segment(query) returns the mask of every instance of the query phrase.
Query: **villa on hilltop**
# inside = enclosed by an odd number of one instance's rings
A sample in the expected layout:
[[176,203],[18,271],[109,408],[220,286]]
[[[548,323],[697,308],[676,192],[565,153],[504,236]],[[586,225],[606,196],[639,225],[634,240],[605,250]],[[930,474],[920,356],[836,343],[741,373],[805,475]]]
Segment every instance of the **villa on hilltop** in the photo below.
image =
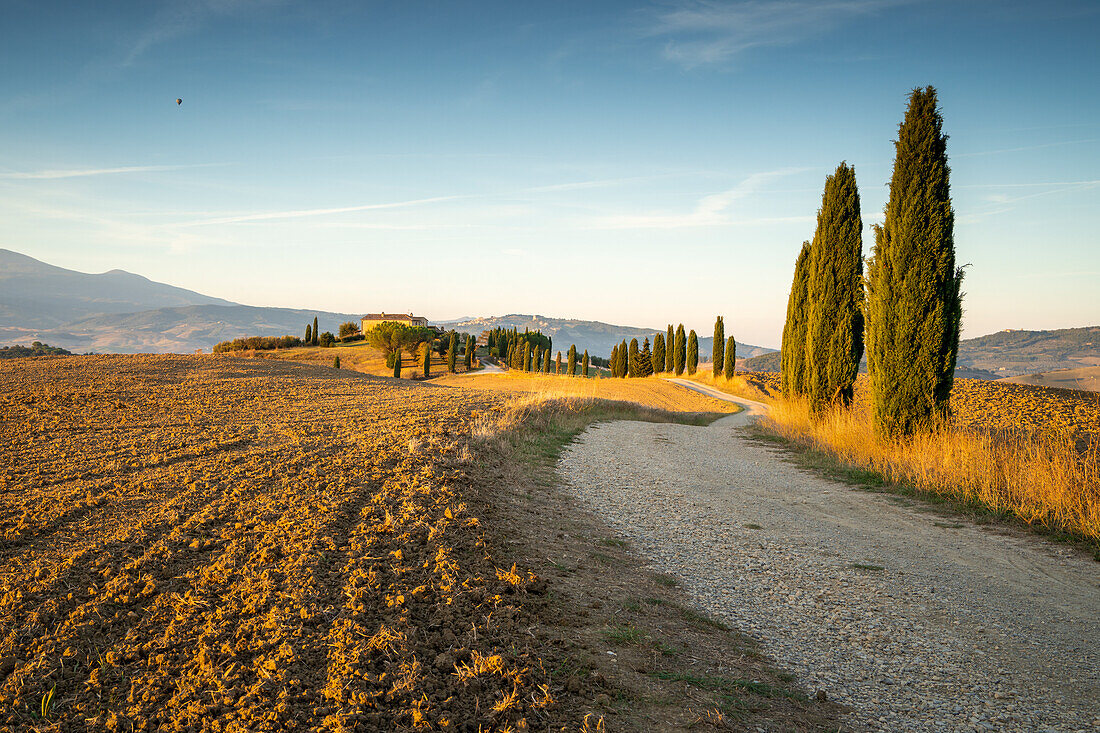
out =
[[414,327],[428,327],[428,321],[425,317],[415,316],[410,313],[388,314],[383,312],[375,314],[367,314],[361,320],[361,331],[364,335],[370,330],[384,322],[395,322]]

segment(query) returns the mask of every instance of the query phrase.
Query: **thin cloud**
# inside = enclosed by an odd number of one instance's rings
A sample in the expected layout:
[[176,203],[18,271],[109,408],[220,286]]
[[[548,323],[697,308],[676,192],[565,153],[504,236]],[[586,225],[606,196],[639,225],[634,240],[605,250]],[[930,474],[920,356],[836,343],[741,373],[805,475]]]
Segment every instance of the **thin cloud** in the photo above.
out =
[[177,223],[169,226],[199,226],[263,221],[275,219],[285,219],[324,216],[365,211],[403,208],[441,202],[471,198],[471,196],[459,195],[451,195],[378,204],[369,204],[339,207],[246,213]]
[[263,9],[282,0],[173,0],[162,7],[155,15],[149,25],[127,44],[128,48],[122,66],[129,66],[133,64],[151,48],[174,38],[199,29],[211,17]]
[[[686,213],[670,214],[618,215],[599,217],[592,223],[598,228],[613,229],[669,229],[724,225],[734,223],[748,223],[732,221],[728,211],[734,202],[757,192],[765,185],[774,179],[809,170],[808,168],[786,168],[778,170],[758,173],[751,175],[729,190],[708,195],[700,199],[692,211]],[[785,217],[768,220],[801,221],[804,217]]]
[[957,154],[951,156],[954,158],[960,158],[975,157],[1007,153],[1028,151],[1060,146],[1076,144],[1081,144],[1097,142],[1100,138],[1085,139],[1054,142],[1027,146]]
[[48,180],[120,174],[154,172],[216,166],[222,164],[201,164],[197,165],[127,166],[107,168],[46,170],[33,172],[20,172],[0,173],[0,178],[20,180]]
[[897,0],[751,0],[745,2],[722,2],[715,0],[684,0],[672,10],[659,14],[642,36],[668,39],[663,51],[665,58],[689,68],[722,63],[754,47],[791,45],[828,31],[856,17],[873,14],[902,3]]

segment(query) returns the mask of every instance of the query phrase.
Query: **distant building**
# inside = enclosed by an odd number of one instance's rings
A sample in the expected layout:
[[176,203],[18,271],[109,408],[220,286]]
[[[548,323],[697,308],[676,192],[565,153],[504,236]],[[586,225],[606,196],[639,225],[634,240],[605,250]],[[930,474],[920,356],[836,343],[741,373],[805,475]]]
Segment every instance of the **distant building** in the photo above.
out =
[[368,314],[361,319],[361,330],[364,335],[369,331],[381,323],[386,322],[395,322],[414,327],[428,327],[428,322],[426,318],[403,313],[393,314],[388,314],[384,312],[376,314]]

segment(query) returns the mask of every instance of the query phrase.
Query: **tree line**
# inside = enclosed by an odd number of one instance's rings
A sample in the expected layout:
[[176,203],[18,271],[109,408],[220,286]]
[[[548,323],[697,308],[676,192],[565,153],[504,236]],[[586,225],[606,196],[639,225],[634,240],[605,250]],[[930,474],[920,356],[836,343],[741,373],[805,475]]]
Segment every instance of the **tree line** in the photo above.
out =
[[962,268],[956,266],[946,142],[934,87],[912,90],[895,145],[895,158],[883,224],[874,226],[874,249],[863,273],[861,212],[854,168],[842,162],[826,180],[813,240],[804,242],[796,260],[781,349],[781,389],[786,397],[807,398],[816,417],[833,407],[847,408],[852,402],[855,379],[866,347],[871,382],[872,412],[876,431],[887,437],[902,437],[926,430],[947,419],[962,320]]

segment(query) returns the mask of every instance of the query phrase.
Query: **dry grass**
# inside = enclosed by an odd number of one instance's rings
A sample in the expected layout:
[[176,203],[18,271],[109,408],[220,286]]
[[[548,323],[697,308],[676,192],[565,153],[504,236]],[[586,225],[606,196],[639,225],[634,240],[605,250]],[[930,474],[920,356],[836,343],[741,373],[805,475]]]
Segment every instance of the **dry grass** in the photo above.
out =
[[[366,374],[392,378],[394,369],[386,366],[384,352],[359,341],[327,348],[317,347],[301,347],[268,351],[254,351],[232,352],[232,356],[295,362],[327,367],[332,367],[334,357],[340,356],[341,368]],[[418,379],[423,376],[419,357],[412,357],[406,352],[402,352],[402,377],[408,379]],[[429,371],[432,376],[446,373],[446,359],[433,352]],[[459,355],[456,361],[456,367],[459,372],[463,371],[463,356]]]
[[448,375],[432,380],[433,384],[459,387],[466,390],[530,395],[530,405],[565,400],[570,409],[587,409],[585,401],[600,400],[631,403],[647,408],[677,413],[714,413],[733,414],[742,409],[735,404],[712,398],[655,378],[639,379],[589,379],[519,373],[507,373],[464,377]]
[[831,454],[846,464],[870,470],[893,482],[969,505],[976,505],[1015,516],[1026,522],[1100,542],[1100,439],[1094,434],[1085,439],[1071,431],[977,430],[965,427],[946,429],[899,442],[885,442],[875,436],[866,402],[860,402],[851,410],[835,410],[816,422],[811,420],[807,404],[801,400],[775,400],[762,427],[796,443]]

